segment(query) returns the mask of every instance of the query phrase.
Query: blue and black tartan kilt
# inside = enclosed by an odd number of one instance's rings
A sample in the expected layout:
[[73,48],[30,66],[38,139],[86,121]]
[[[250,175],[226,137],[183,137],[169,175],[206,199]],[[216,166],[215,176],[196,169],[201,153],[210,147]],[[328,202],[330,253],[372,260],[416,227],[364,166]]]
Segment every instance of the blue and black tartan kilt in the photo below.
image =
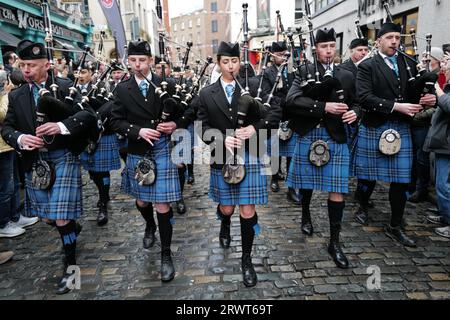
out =
[[41,153],[42,160],[51,161],[55,164],[56,180],[51,190],[43,190],[33,189],[31,185],[32,171],[25,173],[26,196],[25,203],[26,216],[37,216],[44,219],[57,220],[75,220],[80,218],[83,213],[82,200],[82,191],[81,168],[79,157],[73,155],[69,150],[58,150],[54,151]]
[[99,172],[107,172],[115,170],[119,170],[121,167],[119,150],[120,148],[118,140],[115,134],[108,135],[102,136],[95,152],[93,155],[89,155],[87,152],[83,152],[80,157],[83,168],[88,171]]
[[181,199],[181,192],[178,175],[178,171],[176,166],[171,160],[171,153],[170,138],[166,135],[162,135],[159,141],[154,142],[151,154],[156,163],[156,180],[154,184],[150,186],[140,186],[135,179],[135,169],[138,163],[143,157],[138,155],[128,154],[126,167],[122,174],[122,182],[121,189],[124,193],[128,194],[134,198],[145,202],[160,203],[168,203],[177,201]]
[[[354,162],[352,166],[352,172],[357,178],[373,181],[378,181],[402,183],[411,183],[411,176],[413,153],[413,149],[410,128],[409,124],[397,121],[389,121],[377,128],[368,127],[361,125],[357,140],[355,151]],[[398,131],[401,137],[401,148],[398,154],[391,156],[386,156],[379,151],[379,139],[384,131],[390,129],[394,129]]]
[[263,167],[259,160],[255,157],[249,155],[247,151],[245,155],[246,160],[245,163],[246,175],[243,181],[237,185],[231,185],[225,182],[222,175],[222,170],[211,168],[209,196],[213,201],[222,205],[263,205],[268,203],[267,179],[267,175],[264,174]]
[[271,156],[272,144],[275,138],[279,140],[279,157],[293,157],[297,140],[298,136],[298,134],[294,132],[292,136],[289,140],[283,140],[279,139],[277,135],[272,136],[267,142],[267,147],[268,155]]
[[122,136],[119,137],[116,133],[116,135],[119,147],[119,151],[121,149],[127,148],[128,146],[128,139]]
[[[315,128],[302,137],[298,137],[293,158],[289,169],[286,184],[289,188],[299,189],[320,190],[320,191],[340,193],[348,193],[349,178],[350,160],[349,150],[347,143],[339,144],[332,139],[325,128]],[[319,139],[327,142],[330,149],[330,159],[329,163],[322,167],[315,167],[309,160],[310,145]]]

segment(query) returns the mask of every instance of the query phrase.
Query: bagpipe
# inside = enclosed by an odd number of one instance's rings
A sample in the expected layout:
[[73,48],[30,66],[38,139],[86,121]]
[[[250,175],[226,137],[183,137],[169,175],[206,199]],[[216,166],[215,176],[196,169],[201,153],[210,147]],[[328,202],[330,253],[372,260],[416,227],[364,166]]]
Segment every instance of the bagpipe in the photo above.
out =
[[[252,110],[256,111],[261,118],[265,118],[271,107],[271,102],[274,96],[275,91],[281,78],[283,72],[287,65],[290,55],[289,53],[286,54],[284,63],[280,66],[276,81],[265,103],[262,103],[261,92],[262,94],[262,80],[259,84],[257,97],[253,98],[250,93],[249,80],[249,71],[250,67],[249,56],[249,41],[248,36],[249,32],[248,25],[248,4],[244,3],[242,6],[243,10],[243,31],[244,39],[243,50],[245,74],[244,85],[240,83],[233,73],[231,74],[237,86],[240,88],[241,94],[237,101],[237,122],[238,128],[242,128],[245,124],[248,113]],[[232,185],[236,185],[240,183],[244,180],[246,175],[245,160],[238,154],[237,150],[233,150],[232,155],[226,159],[225,163],[222,169],[222,175],[225,182]]]
[[198,74],[197,73],[194,75],[193,84],[189,92],[185,95],[184,99],[181,103],[185,109],[186,108],[187,108],[192,101],[198,94],[201,88],[201,84],[204,77],[205,77],[206,71],[209,66],[213,61],[213,58],[209,56]]
[[[425,35],[426,44],[425,65],[419,62],[419,58],[417,40],[415,29],[411,27],[410,34],[415,54],[414,58],[410,56],[405,52],[405,47],[401,41],[400,47],[395,51],[403,58],[408,74],[408,85],[406,89],[406,95],[408,98],[408,102],[418,104],[423,96],[427,94],[435,94],[435,85],[438,80],[438,75],[430,70],[431,54],[431,46],[432,34],[429,33]],[[425,108],[414,116],[413,121],[419,122],[430,119],[434,113],[435,109],[434,107],[427,107]],[[389,1],[385,0],[383,2],[383,6],[387,14],[387,22],[393,22],[393,17],[390,11]],[[407,59],[417,66],[418,70],[416,77],[412,74],[411,68],[407,62]]]
[[336,92],[338,96],[339,102],[343,102],[343,98],[344,100],[342,85],[338,79],[334,77],[330,67],[332,62],[327,60],[327,68],[322,81],[320,77],[319,65],[313,26],[310,6],[308,0],[305,0],[305,11],[308,21],[309,34],[313,60],[313,67],[314,77],[306,60],[305,59],[303,67],[306,71],[306,78],[304,78],[300,68],[297,74],[300,80],[302,89],[304,93],[304,95],[313,99],[321,101],[328,101],[334,92]]

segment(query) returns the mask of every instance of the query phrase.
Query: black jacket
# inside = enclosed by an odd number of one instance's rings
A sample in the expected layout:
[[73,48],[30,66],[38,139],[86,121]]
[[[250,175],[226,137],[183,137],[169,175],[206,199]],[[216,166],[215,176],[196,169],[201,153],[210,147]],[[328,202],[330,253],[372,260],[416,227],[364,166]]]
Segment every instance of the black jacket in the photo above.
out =
[[[241,95],[241,91],[238,85],[237,85],[230,105],[225,95],[220,79],[215,83],[202,89],[197,103],[198,111],[198,120],[202,122],[202,133],[204,137],[204,142],[208,144],[213,142],[218,148],[223,147],[224,158],[221,164],[213,163],[212,167],[216,169],[221,169],[225,160],[225,155],[226,151],[224,143],[226,136],[227,130],[234,130],[238,128],[237,118],[238,120],[238,99]],[[273,129],[278,128],[281,117],[281,108],[276,100],[272,100],[271,107],[267,115],[263,116],[254,109],[249,110],[243,127],[253,125],[257,132],[261,129]],[[257,78],[251,78],[249,83],[251,97],[256,97],[259,82]],[[205,139],[205,132],[211,129],[217,129],[219,134],[211,139]],[[244,80],[238,77],[238,81],[244,86]],[[265,103],[267,98],[265,93],[262,98]],[[248,141],[246,141],[246,148],[248,148]],[[212,157],[216,156],[213,150]],[[262,143],[258,139],[258,144]]]
[[[283,85],[280,89],[277,88],[274,95],[276,99],[279,99],[279,103],[283,111],[282,121],[287,121],[287,114],[285,108],[287,94],[292,86],[295,76],[294,74],[288,73],[287,79],[283,74],[281,78]],[[267,94],[269,94],[275,84],[276,78],[278,74],[278,66],[274,65],[267,69],[264,75],[264,83],[263,87]]]
[[[36,123],[36,108],[32,92],[28,83],[13,91],[9,95],[9,105],[7,114],[3,126],[2,135],[5,141],[19,152],[23,167],[25,171],[31,170],[34,161],[39,151],[26,151],[19,148],[17,141],[20,135],[25,134],[35,135]],[[71,134],[67,136],[60,135],[56,136],[52,144],[45,147],[49,150],[68,149],[77,155],[83,150],[87,144],[87,133],[92,127],[96,125],[97,118],[91,113],[87,111],[79,111],[80,109],[74,106],[74,115],[62,121]],[[70,80],[60,78],[56,78],[56,82],[59,86],[58,97],[63,101],[65,96],[69,95],[69,89],[72,84]],[[78,102],[82,99],[78,94],[74,100]],[[46,84],[46,88],[50,90],[50,79]]]
[[339,65],[340,67],[353,73],[353,74],[355,78],[356,79],[358,68],[355,64],[350,58],[343,63]]
[[[385,62],[381,56],[378,54],[373,57],[366,60],[361,63],[358,68],[357,79],[357,92],[361,106],[364,111],[362,118],[362,123],[369,127],[379,127],[389,120],[396,120],[410,122],[411,118],[405,115],[392,110],[396,102],[408,102],[409,98],[407,95],[408,78],[409,78],[403,57],[398,57],[399,79],[394,72]],[[412,74],[416,76],[416,68],[408,59],[407,61],[411,68]]]
[[[156,129],[158,120],[160,120],[163,109],[163,104],[160,99],[155,93],[154,87],[149,86],[147,97],[143,97],[134,76],[118,85],[115,94],[114,101],[111,113],[111,129],[120,134],[128,138],[128,153],[136,155],[145,155],[150,146],[145,140],[139,138],[139,133],[142,128]],[[185,110],[180,107],[168,120],[173,121],[177,124],[177,128],[186,128],[190,122],[185,115],[191,109]],[[168,92],[171,97],[174,93],[174,83],[168,79]],[[158,87],[162,80],[156,75],[152,73],[152,82]]]
[[[295,81],[288,94],[286,105],[286,109],[290,120],[290,127],[301,136],[305,135],[322,121],[330,135],[337,143],[345,143],[347,140],[345,125],[342,120],[342,116],[325,113],[326,102],[338,102],[335,92],[329,98],[313,99],[305,95],[301,87],[301,82],[300,78],[306,79],[306,69],[304,66],[300,71],[302,77],[296,77]],[[352,73],[338,66],[334,66],[334,77],[339,80],[344,90],[344,100],[350,110],[355,110],[358,114],[357,105],[357,100],[355,94],[355,80]],[[321,81],[325,71],[323,66],[318,64]],[[312,65],[308,65],[310,72],[314,74]]]

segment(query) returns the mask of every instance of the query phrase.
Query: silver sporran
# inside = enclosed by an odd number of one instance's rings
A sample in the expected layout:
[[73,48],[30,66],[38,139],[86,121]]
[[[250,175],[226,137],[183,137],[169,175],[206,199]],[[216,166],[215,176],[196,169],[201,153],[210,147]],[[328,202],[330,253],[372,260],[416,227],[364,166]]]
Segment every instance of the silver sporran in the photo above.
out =
[[56,175],[55,168],[53,162],[41,160],[37,160],[33,165],[32,170],[32,177],[31,182],[32,188],[42,190],[50,190],[53,186],[56,179]]
[[154,184],[156,180],[156,163],[154,160],[147,157],[145,157],[139,161],[136,166],[135,171],[135,178],[140,186],[150,186]]
[[331,159],[330,150],[328,143],[322,140],[318,140],[313,143],[310,145],[309,159],[312,164],[317,167],[322,167],[329,163],[330,159]]
[[225,164],[222,169],[222,175],[225,182],[232,185],[236,185],[240,183],[244,180],[246,175],[245,162],[243,158],[238,155],[231,155],[227,160]]
[[381,136],[379,140],[379,149],[382,154],[389,156],[395,155],[399,153],[401,148],[401,137],[399,132],[393,129],[389,129],[385,131],[384,131]]
[[293,130],[288,127],[289,125],[289,121],[284,121],[286,122],[281,122],[278,131],[278,136],[280,140],[285,141],[286,141],[292,138],[293,134]]

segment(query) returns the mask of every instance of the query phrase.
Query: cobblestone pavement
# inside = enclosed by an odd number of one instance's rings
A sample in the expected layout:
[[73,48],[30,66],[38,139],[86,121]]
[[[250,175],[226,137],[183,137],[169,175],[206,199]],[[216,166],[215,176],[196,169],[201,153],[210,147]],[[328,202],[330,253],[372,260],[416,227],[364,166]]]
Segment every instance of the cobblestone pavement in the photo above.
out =
[[[300,208],[287,203],[285,188],[278,194],[271,193],[269,205],[258,208],[259,221],[263,229],[261,234],[255,241],[253,256],[259,282],[255,288],[245,288],[241,281],[240,259],[241,253],[239,219],[237,214],[232,219],[232,246],[228,251],[220,248],[218,238],[220,223],[216,220],[214,203],[208,199],[209,171],[208,166],[196,166],[196,184],[186,187],[185,196],[190,211],[183,216],[176,215],[173,242],[174,261],[177,273],[173,282],[163,285],[159,279],[160,253],[159,241],[150,251],[142,248],[144,223],[134,205],[134,200],[119,193],[120,172],[113,173],[113,179],[110,223],[104,227],[98,227],[95,223],[97,195],[93,184],[89,183],[84,190],[85,214],[81,222],[84,228],[78,240],[78,262],[81,268],[81,289],[60,297],[53,293],[62,270],[61,265],[63,254],[58,232],[43,223],[33,226],[21,237],[8,240],[0,239],[0,249],[13,249],[16,254],[12,261],[0,267],[0,299],[378,299],[450,299],[450,242],[434,234],[433,227],[425,222],[427,204],[413,205],[408,203],[406,219],[408,234],[418,239],[418,249],[405,248],[386,237],[382,227],[389,219],[389,206],[386,186],[378,185],[373,198],[377,207],[371,210],[371,226],[363,227],[352,221],[356,205],[349,195],[347,201],[345,221],[343,225],[342,242],[352,267],[347,270],[337,269],[325,249],[329,233],[325,194],[314,193],[312,211],[315,235],[308,239],[299,230]],[[367,290],[368,266],[378,266],[381,271],[381,290]]]

